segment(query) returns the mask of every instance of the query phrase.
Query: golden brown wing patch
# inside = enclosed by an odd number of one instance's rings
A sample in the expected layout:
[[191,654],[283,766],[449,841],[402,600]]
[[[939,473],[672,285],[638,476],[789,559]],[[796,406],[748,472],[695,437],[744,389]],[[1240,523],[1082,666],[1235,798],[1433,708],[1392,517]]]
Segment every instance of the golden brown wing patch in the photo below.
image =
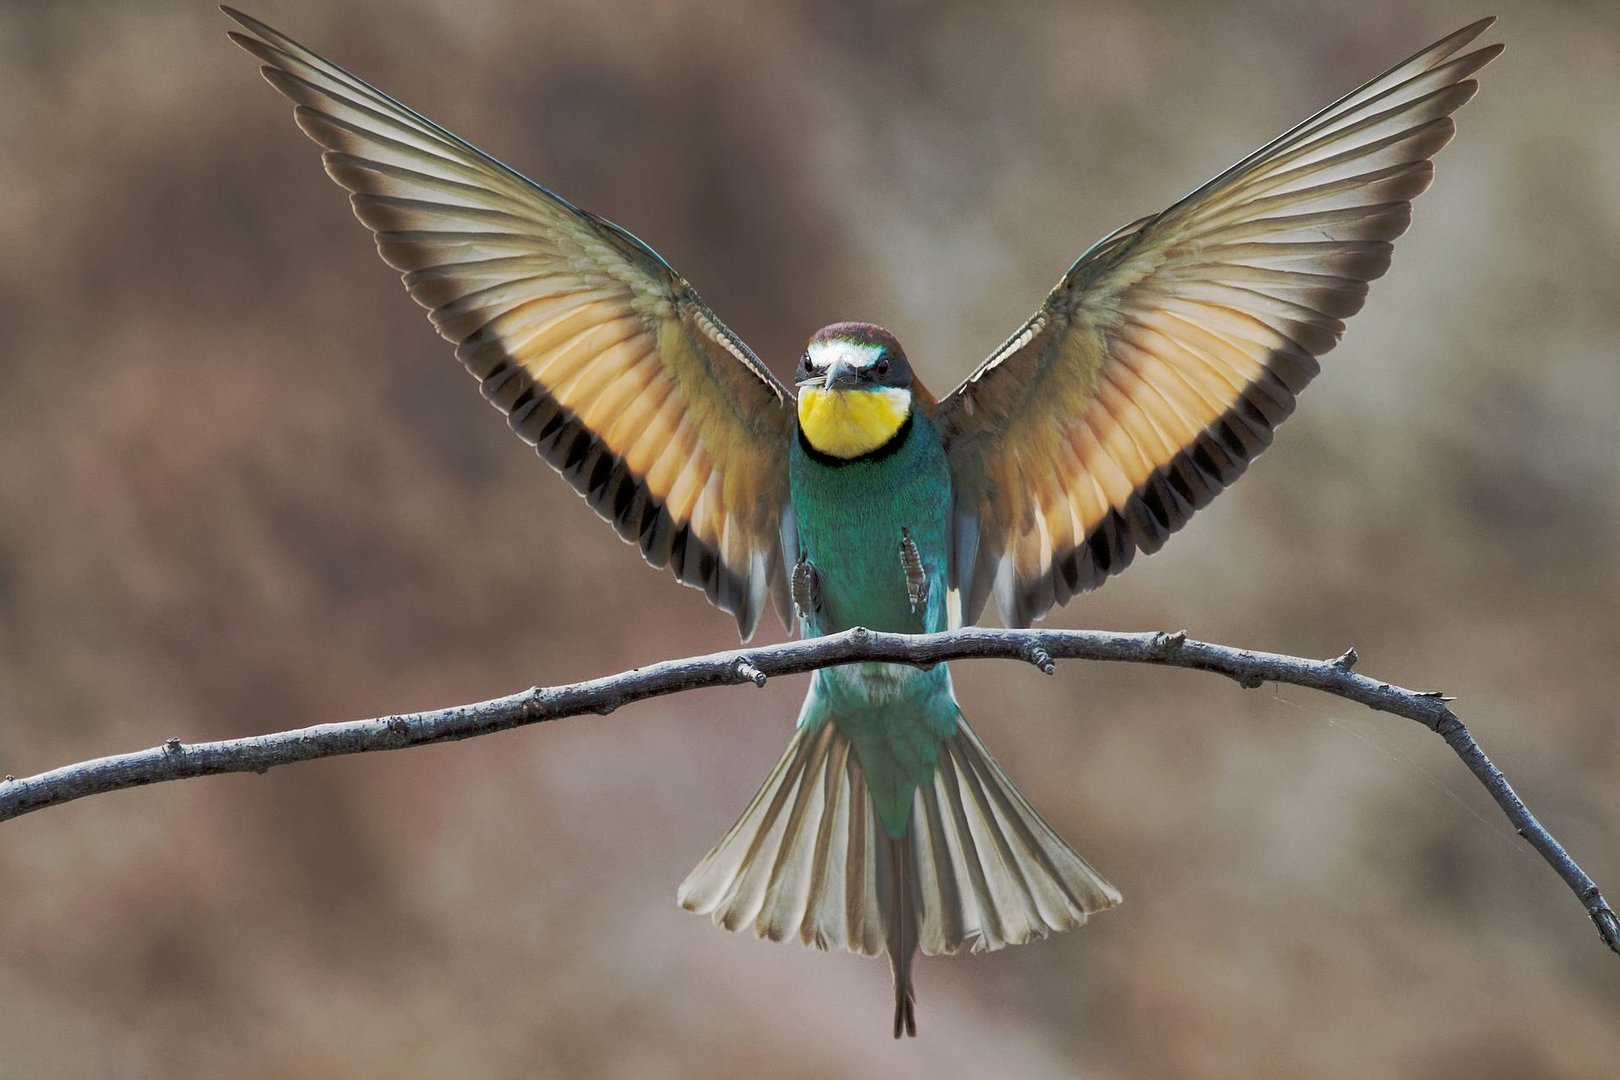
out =
[[957,486],[952,567],[970,622],[993,592],[1008,625],[1026,624],[1129,564],[1136,551],[1155,552],[1188,518],[1236,479],[1262,450],[1344,330],[1343,320],[1361,308],[1370,281],[1388,269],[1393,242],[1409,225],[1411,200],[1431,183],[1431,157],[1454,133],[1450,115],[1478,89],[1471,76],[1501,51],[1496,45],[1452,58],[1491,23],[1485,19],[1432,46],[1299,125],[1162,213],[1112,234],[1077,261],[1033,318],[939,406]]
[[264,63],[263,76],[294,104],[297,124],[321,147],[327,172],[350,193],[355,215],[374,232],[381,257],[402,274],[406,285],[509,423],[655,566],[669,566],[681,582],[704,589],[711,602],[736,616],[745,638],[753,633],[766,591],[786,594],[778,527],[787,496],[784,457],[792,421],[786,390],[663,260],[630,234],[567,203],[338,67],[261,23],[226,9],[252,36],[232,32],[232,40]]

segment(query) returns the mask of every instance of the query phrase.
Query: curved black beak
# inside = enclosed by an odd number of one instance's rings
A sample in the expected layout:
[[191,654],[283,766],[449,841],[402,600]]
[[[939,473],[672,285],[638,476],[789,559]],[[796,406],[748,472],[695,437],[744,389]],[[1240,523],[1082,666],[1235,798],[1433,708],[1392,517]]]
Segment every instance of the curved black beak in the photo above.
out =
[[864,381],[860,370],[846,363],[843,359],[835,359],[827,368],[823,385],[826,390],[842,390],[854,387]]

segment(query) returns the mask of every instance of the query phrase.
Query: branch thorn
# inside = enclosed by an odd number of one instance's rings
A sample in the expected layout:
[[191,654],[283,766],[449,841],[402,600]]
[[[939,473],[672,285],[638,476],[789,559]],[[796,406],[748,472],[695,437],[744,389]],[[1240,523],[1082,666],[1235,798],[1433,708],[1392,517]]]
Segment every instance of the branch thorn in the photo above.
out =
[[1359,661],[1360,657],[1356,649],[1352,645],[1341,655],[1330,662],[1332,666],[1344,671],[1351,671]]
[[735,663],[734,668],[739,681],[749,681],[758,687],[762,687],[766,684],[767,676],[755,666],[745,657],[738,657]]
[[1173,632],[1166,632],[1162,631],[1156,632],[1153,641],[1154,648],[1161,652],[1170,652],[1184,644],[1187,639],[1187,631],[1183,629]]
[[1055,673],[1055,665],[1048,651],[1039,642],[1031,641],[1023,648],[1023,658],[1046,674],[1051,675]]

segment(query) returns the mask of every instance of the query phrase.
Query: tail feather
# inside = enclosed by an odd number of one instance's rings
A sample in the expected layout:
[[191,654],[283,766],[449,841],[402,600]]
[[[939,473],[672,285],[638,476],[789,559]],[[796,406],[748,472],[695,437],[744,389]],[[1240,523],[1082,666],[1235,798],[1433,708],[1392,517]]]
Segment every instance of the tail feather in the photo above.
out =
[[943,743],[931,783],[916,790],[909,830],[900,839],[886,835],[872,803],[858,756],[831,720],[798,731],[783,757],[734,827],[685,880],[678,893],[680,904],[735,932],[749,926],[760,936],[777,942],[793,936],[809,946],[889,957],[895,982],[895,1035],[916,1033],[911,971],[914,954],[952,954],[966,944],[974,951],[994,950],[1083,924],[1089,914],[1120,902],[1120,894],[1065,843],[1026,801],[965,722]]
[[916,1035],[915,997],[911,976],[911,969],[917,946],[917,892],[909,838],[885,837],[886,855],[883,878],[883,912],[886,925],[885,944],[890,963],[895,995],[893,1034],[896,1039]]
[[[1024,798],[964,720],[945,743],[932,788],[919,791],[920,812],[913,817],[914,847],[931,853],[917,862],[952,866],[954,873],[934,875],[951,886],[925,898],[922,949],[928,955],[956,953],[965,942],[978,952],[1034,940],[1081,925],[1091,913],[1119,904],[1120,893],[1065,843]],[[931,803],[949,812],[928,812]],[[937,906],[938,918],[928,919]]]
[[877,867],[881,842],[862,773],[848,743],[829,722],[814,729],[798,729],[785,754],[736,824],[681,885],[677,899],[687,910],[713,914],[716,923],[733,932],[750,925],[759,936],[778,942],[794,934],[805,944],[824,949],[837,948],[875,957],[885,952]]

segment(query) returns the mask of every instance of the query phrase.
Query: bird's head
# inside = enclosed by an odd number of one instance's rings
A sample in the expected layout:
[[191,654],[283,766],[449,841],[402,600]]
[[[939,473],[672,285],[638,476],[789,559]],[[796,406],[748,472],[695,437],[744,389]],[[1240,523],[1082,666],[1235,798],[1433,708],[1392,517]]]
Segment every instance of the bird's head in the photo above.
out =
[[913,374],[899,342],[886,330],[867,323],[838,323],[823,328],[811,338],[797,370],[799,427],[812,447],[823,454],[845,459],[856,458],[881,448],[899,433],[911,414],[913,402]]

